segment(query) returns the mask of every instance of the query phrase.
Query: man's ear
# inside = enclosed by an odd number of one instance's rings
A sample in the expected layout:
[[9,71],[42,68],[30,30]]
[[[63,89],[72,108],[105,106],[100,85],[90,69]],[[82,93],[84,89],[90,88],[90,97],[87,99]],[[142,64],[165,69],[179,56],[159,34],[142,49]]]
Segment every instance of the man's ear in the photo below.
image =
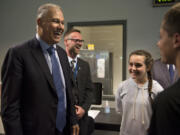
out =
[[67,38],[64,38],[64,44],[67,48],[68,45],[67,40],[68,42]]
[[180,48],[180,34],[179,33],[175,33],[173,36],[173,43],[175,48]]
[[42,26],[42,22],[40,18],[39,17],[36,21],[38,26]]

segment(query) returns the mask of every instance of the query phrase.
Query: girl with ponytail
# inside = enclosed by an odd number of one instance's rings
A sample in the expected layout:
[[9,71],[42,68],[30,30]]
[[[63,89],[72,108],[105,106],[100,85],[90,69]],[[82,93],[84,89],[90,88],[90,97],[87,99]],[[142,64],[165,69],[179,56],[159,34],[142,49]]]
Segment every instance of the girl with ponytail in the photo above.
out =
[[121,83],[120,83],[116,96],[116,110],[122,114],[122,118],[120,130],[120,135],[147,135],[147,131],[149,127],[150,120],[152,112],[152,110],[151,106],[156,95],[163,90],[159,83],[154,80],[152,80],[151,69],[153,64],[153,60],[151,55],[149,52],[142,50],[136,50],[129,55],[129,63],[128,70],[131,77]]

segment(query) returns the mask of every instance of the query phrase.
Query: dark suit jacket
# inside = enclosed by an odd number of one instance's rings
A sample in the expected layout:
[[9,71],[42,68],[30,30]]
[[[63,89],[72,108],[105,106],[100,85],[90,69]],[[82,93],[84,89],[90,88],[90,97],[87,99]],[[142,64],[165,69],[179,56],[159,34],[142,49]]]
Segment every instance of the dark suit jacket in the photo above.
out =
[[91,77],[89,64],[85,61],[79,58],[77,60],[77,71],[76,82],[74,86],[74,87],[78,87],[76,89],[77,92],[78,90],[78,105],[82,107],[84,110],[85,108],[86,114],[91,104],[92,100],[93,85],[92,82]]
[[[38,40],[35,38],[27,42],[9,49],[5,58],[2,68],[2,119],[6,135],[55,135],[56,127],[56,116],[57,110],[58,98],[55,87],[53,83],[53,79]],[[57,46],[57,50],[61,64],[64,75],[66,88],[67,106],[67,121],[66,128],[69,133],[66,135],[70,135],[70,127],[77,122],[75,114],[75,109],[72,102],[72,95],[71,91],[72,87],[70,79],[71,72],[70,69],[66,53],[63,49]]]
[[[74,95],[77,95],[78,101],[77,105],[81,106],[85,111],[85,115],[80,119],[78,125],[79,123],[80,129],[80,135],[86,135],[90,134],[91,130],[93,130],[94,123],[89,121],[91,119],[88,116],[88,111],[90,107],[92,100],[92,96],[93,88],[94,88],[91,80],[91,76],[90,71],[89,64],[85,61],[79,58],[77,60],[77,73],[76,82],[73,78],[74,86],[73,91]],[[88,124],[91,123],[91,126]]]
[[[156,60],[155,60],[153,65],[152,72],[152,76],[154,80],[158,81],[163,88],[166,88],[170,86],[171,84],[170,78],[169,71],[166,64],[162,63],[160,59]],[[175,71],[173,83],[177,81],[178,79],[178,72],[176,69]]]

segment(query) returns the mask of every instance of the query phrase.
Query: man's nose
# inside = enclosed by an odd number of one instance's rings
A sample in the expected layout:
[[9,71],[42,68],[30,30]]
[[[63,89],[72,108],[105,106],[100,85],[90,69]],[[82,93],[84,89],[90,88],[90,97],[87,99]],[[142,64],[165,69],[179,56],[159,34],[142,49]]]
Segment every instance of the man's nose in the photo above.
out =
[[58,28],[64,29],[64,24],[60,22],[58,26],[60,27]]
[[157,41],[156,45],[159,47],[160,41]]
[[82,42],[81,41],[77,41],[78,45],[82,46]]

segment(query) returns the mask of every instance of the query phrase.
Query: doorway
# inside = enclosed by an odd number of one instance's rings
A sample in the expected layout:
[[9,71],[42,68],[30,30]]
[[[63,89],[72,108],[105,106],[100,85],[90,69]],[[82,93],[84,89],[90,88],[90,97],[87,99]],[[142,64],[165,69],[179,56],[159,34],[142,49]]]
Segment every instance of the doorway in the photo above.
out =
[[[114,97],[114,95],[118,87],[119,83],[126,79],[126,20],[114,20],[112,21],[103,21],[81,22],[69,22],[68,25],[68,29],[75,28],[80,30],[82,35],[82,37],[85,41],[85,43],[80,54],[82,54],[85,52],[89,52],[94,55],[86,55],[89,57],[91,56],[96,58],[95,65],[99,65],[98,64],[99,61],[101,67],[105,66],[104,67],[104,69],[100,70],[99,71],[97,66],[95,67],[98,69],[94,69],[94,62],[91,62],[90,65],[92,76],[92,81],[97,82],[99,78],[100,81],[104,81],[104,84],[103,89],[104,87],[103,96],[106,97]],[[89,45],[93,45],[94,49],[90,50],[90,51],[87,49]],[[97,56],[103,56],[98,61]],[[95,73],[96,77],[93,77],[94,75],[94,71],[98,71]],[[107,85],[108,83],[108,86],[104,86]],[[104,63],[103,61],[104,58]]]

